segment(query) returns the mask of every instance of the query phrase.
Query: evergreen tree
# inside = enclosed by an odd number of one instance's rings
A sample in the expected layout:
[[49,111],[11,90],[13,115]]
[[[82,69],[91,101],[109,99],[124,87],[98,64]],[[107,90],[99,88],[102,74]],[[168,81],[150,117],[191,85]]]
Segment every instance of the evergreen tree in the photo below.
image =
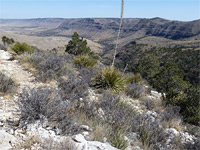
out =
[[81,38],[77,32],[74,32],[73,37],[72,35],[72,40],[69,41],[67,46],[66,47],[65,53],[66,52],[68,52],[70,54],[77,55],[92,54],[90,47],[87,46],[87,41],[83,39],[83,37]]
[[138,65],[138,70],[144,78],[150,82],[151,84],[153,81],[153,77],[154,79],[155,75],[159,73],[160,69],[160,62],[158,58],[158,57],[155,56],[151,54],[146,54],[139,60]]
[[181,108],[181,113],[184,117],[187,122],[197,125],[200,125],[200,87],[199,85],[197,86],[191,86],[191,87],[186,89],[185,92],[185,96],[180,100],[178,104]]
[[4,35],[2,38],[2,41],[4,45],[5,46],[7,39],[6,35],[5,37]]
[[175,63],[170,62],[170,63],[165,64],[161,69],[159,74],[156,75],[154,80],[153,87],[157,90],[162,93],[166,93],[166,97],[165,99],[168,104],[174,104],[177,102],[173,101],[173,99],[182,93],[187,87],[187,81],[186,83],[183,79],[183,71],[179,69]]
[[9,38],[5,36],[2,37],[2,41],[5,47],[7,43],[8,46],[9,45],[14,43],[15,42],[13,38]]

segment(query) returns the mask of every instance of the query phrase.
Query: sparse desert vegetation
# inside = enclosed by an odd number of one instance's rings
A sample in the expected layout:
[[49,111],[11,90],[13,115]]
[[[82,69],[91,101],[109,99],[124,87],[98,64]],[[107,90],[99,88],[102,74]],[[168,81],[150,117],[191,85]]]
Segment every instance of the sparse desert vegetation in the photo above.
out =
[[9,77],[4,74],[5,73],[0,72],[0,93],[6,94],[7,93],[12,93],[16,90],[17,84],[14,82],[16,81],[14,81]]
[[5,149],[14,149],[68,150],[81,150],[86,149],[95,150],[100,149],[119,150],[200,150],[200,111],[199,60],[199,20],[185,22],[165,20],[161,18],[143,19],[134,19],[128,18],[123,20],[124,0],[122,0],[121,19],[111,18],[54,19],[6,20],[0,19],[0,32],[2,36],[0,46],[0,88],[0,146],[3,145]]
[[[120,149],[125,149],[131,146],[134,150],[134,146],[139,146],[144,149],[187,149],[191,146],[197,148],[199,141],[195,139],[195,146],[184,143],[182,137],[172,135],[171,130],[175,130],[184,136],[183,122],[182,115],[185,117],[182,109],[185,105],[181,103],[180,108],[177,101],[170,102],[167,93],[163,100],[163,95],[158,93],[154,95],[157,92],[152,92],[151,87],[144,84],[148,83],[141,77],[147,75],[149,80],[155,75],[159,76],[160,69],[154,68],[145,73],[132,75],[123,73],[112,67],[105,67],[98,68],[100,62],[96,61],[96,67],[85,65],[77,65],[75,60],[85,56],[81,55],[77,56],[65,53],[61,54],[50,52],[34,51],[36,52],[21,54],[18,58],[22,65],[28,63],[31,67],[26,69],[32,71],[31,66],[35,69],[33,73],[39,81],[46,83],[52,81],[56,81],[57,88],[30,88],[24,89],[19,98],[19,110],[21,114],[20,122],[22,127],[26,127],[29,124],[35,124],[39,119],[42,123],[47,118],[49,127],[61,130],[61,135],[68,135],[73,136],[82,133],[82,125],[86,125],[90,128],[88,138],[92,140],[97,140],[101,142],[108,142],[113,146]],[[173,75],[177,77],[177,82],[181,79],[179,75],[179,71],[175,66]],[[193,109],[194,105],[190,104],[193,111],[193,117],[190,122],[195,121],[195,114],[199,109]],[[189,109],[185,109],[185,115],[192,114]],[[130,134],[136,134],[137,139],[131,139]],[[148,71],[143,67],[141,62],[140,70]],[[173,68],[174,64],[169,64],[170,68]],[[153,62],[158,62],[154,57]],[[88,56],[87,59],[95,59]],[[170,84],[169,80],[165,85]],[[156,80],[150,81],[156,83]],[[45,145],[52,147],[54,145]],[[158,64],[154,66],[160,67]],[[163,69],[162,73],[166,72]],[[152,98],[149,94],[154,96]],[[188,102],[186,100],[181,102]],[[183,86],[177,86],[181,88]],[[171,106],[175,104],[177,106]],[[92,90],[93,96],[91,95]]]

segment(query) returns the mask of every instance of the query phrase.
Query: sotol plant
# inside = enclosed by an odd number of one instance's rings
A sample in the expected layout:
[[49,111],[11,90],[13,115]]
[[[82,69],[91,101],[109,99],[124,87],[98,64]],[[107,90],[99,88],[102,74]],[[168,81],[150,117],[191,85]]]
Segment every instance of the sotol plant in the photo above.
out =
[[93,67],[95,67],[93,66],[97,64],[97,60],[91,58],[87,55],[82,55],[80,56],[76,56],[73,61],[76,67],[80,68],[85,67],[86,68]]
[[115,92],[117,93],[121,91],[125,90],[126,86],[126,81],[122,73],[116,69],[111,67],[107,68],[102,69],[102,72],[98,75],[97,76],[95,80],[95,87],[100,88],[106,89],[110,89]]

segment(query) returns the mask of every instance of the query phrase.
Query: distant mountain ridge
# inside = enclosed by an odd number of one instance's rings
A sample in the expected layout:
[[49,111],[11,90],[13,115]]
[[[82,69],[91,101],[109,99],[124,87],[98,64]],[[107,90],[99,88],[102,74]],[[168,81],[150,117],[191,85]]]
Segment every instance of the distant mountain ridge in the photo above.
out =
[[[161,18],[143,19],[126,19],[126,17],[123,21],[122,29],[121,34],[122,37],[128,36],[132,34],[134,34],[139,31],[142,31],[144,35],[157,36],[175,40],[192,37],[197,35],[200,34],[200,20],[198,20],[187,22],[174,21],[166,20]],[[82,34],[81,30],[84,30],[83,34],[85,34],[85,31],[98,33],[99,32],[114,32],[118,31],[119,19],[97,19],[88,18],[84,19],[81,19],[67,20],[59,26],[56,30],[64,31],[65,30],[78,30]],[[85,36],[89,36],[91,35],[87,35]]]
[[[70,37],[74,32],[78,32],[82,36],[86,38],[102,44],[113,44],[115,41],[119,24],[120,19],[116,18],[84,18],[74,19],[52,18],[40,18],[36,19],[4,19],[0,19],[0,30],[6,31],[7,30],[18,31],[19,29],[24,32],[22,34],[41,36],[61,36]],[[127,18],[123,19],[123,23],[121,32],[120,37],[119,44],[125,45],[130,42],[143,37],[150,36],[166,38],[172,40],[180,40],[197,36],[199,39],[200,31],[200,19],[192,21],[185,22],[181,21],[173,21],[160,18],[155,18],[148,19],[132,18]]]

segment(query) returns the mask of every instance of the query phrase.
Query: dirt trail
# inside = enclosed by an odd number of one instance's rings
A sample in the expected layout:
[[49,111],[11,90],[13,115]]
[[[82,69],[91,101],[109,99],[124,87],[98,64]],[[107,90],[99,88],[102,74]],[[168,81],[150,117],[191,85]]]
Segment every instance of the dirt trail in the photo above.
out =
[[[22,90],[23,88],[28,87],[36,87],[36,83],[32,81],[36,80],[35,79],[33,75],[29,72],[25,70],[24,69],[19,63],[17,60],[11,61],[8,59],[12,56],[7,52],[2,50],[0,50],[0,71],[4,73],[6,75],[11,78],[19,85],[17,89],[17,91],[15,95],[11,97],[9,96],[0,97],[1,101],[0,102],[0,109],[4,111],[2,112],[0,112],[0,117],[11,117],[12,113],[15,107],[14,100],[16,100],[19,94]],[[5,118],[3,119],[7,119],[9,118]]]
[[14,80],[18,85],[17,91],[16,91],[15,95],[9,96],[0,96],[0,135],[1,133],[0,140],[0,150],[2,149],[7,150],[5,149],[11,148],[10,145],[6,139],[11,138],[11,141],[16,137],[12,137],[12,135],[4,131],[10,130],[9,129],[9,125],[7,124],[7,120],[12,120],[12,121],[18,118],[17,116],[18,112],[16,112],[16,110],[17,106],[15,102],[18,98],[19,94],[21,93],[24,88],[29,88],[27,87],[33,88],[41,86],[43,86],[43,83],[40,83],[35,81],[35,77],[29,72],[23,68],[20,64],[18,60],[10,61],[9,58],[11,57],[10,53],[3,50],[0,50],[0,71],[4,73],[6,75]]

